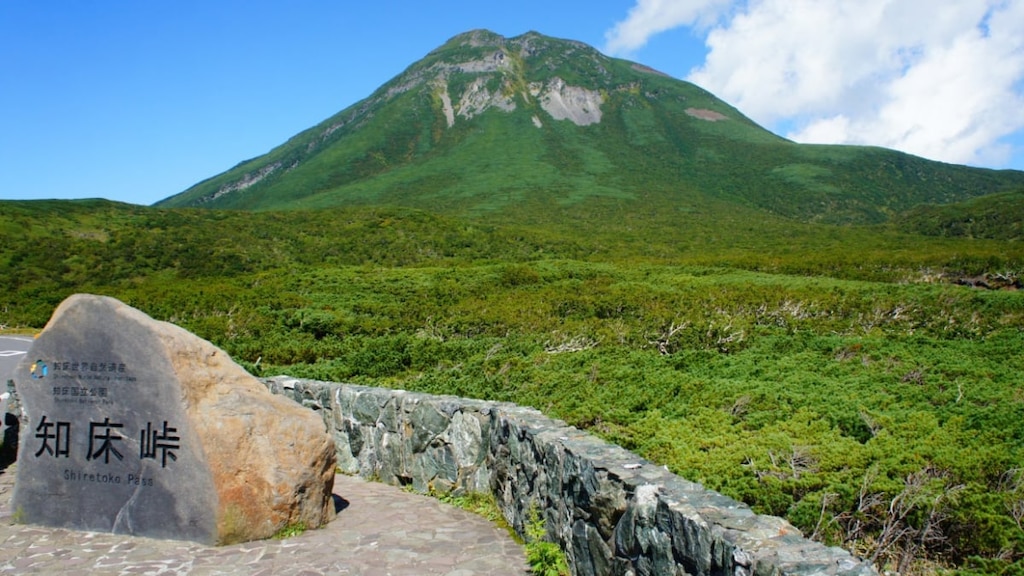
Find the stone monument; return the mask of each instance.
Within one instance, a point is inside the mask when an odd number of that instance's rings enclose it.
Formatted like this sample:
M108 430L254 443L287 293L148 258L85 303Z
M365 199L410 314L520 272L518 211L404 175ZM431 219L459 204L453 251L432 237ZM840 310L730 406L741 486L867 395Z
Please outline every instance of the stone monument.
M274 395L215 346L172 324L158 321L112 298L77 294L62 302L13 377L23 411L12 510L16 521L76 529L198 541L209 545L267 538L283 528L300 525L315 529L333 516L334 442L317 415L292 401Z

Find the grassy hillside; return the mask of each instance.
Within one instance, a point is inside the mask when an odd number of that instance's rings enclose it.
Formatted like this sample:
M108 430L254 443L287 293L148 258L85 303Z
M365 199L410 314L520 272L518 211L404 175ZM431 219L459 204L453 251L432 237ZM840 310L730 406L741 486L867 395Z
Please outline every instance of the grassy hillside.
M456 37L363 100L260 157L245 162L158 204L163 207L195 206L258 210L380 205L420 208L456 216L479 216L520 223L573 219L594 200L630 211L691 209L715 201L807 222L880 223L920 203L943 204L1024 187L1024 172L994 171L938 163L880 148L799 145L779 138L753 123L738 111L697 86L664 76L631 62L610 58L580 43L549 38L533 33L510 39L480 31ZM562 85L589 92L601 101L583 109L600 108L601 122L584 125L553 118L544 107L546 90Z
M901 215L898 221L901 228L931 236L981 238L997 239L1017 242L1024 239L1024 187L1014 191L990 195L958 203L945 205L921 205Z
M1024 308L1019 292L977 290L944 281L959 276L1024 271L1024 250L1016 241L918 236L890 228L798 224L708 201L670 213L616 213L617 198L578 203L575 219L552 226L502 225L405 209L356 208L277 212L162 210L104 202L0 202L0 325L40 327L63 297L83 291L110 295L214 341L256 374L280 373L513 401L532 406L614 441L766 512L786 516L810 536L851 549L901 573L928 572L943 564L989 573L1019 569L1024 550L1024 390L1021 386Z

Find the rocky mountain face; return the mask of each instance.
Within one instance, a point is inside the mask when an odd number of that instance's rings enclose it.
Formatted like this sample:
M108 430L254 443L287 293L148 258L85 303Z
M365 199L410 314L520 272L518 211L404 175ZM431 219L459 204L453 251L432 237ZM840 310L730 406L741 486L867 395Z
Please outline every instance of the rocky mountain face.
M481 29L456 36L364 99L267 153L199 184L157 205L247 209L312 208L345 205L400 205L458 214L547 213L591 204L634 203L696 208L710 200L808 221L877 222L917 204L952 202L1024 185L1024 173L988 171L945 165L878 148L798 145L773 135L706 91L636 63L608 57L584 44L531 32L511 39Z

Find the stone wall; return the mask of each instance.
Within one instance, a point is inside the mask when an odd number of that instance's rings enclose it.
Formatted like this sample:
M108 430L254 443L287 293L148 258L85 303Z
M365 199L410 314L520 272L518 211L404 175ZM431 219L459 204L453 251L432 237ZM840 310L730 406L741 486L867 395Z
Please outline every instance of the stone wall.
M614 446L531 409L515 405L360 386L276 377L264 381L272 392L286 395L319 413L335 438L339 467L344 471L419 490L492 492L509 523L522 535L532 507L543 514L550 537L561 545L576 576L613 575L656 576L691 575L876 575L872 567L843 551L809 541L784 519L755 514L745 505L672 474L618 446Z

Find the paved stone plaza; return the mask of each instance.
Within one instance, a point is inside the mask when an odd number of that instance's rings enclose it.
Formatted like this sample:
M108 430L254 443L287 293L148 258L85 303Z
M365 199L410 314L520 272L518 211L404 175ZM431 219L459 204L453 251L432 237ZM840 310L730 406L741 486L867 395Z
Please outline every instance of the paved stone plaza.
M98 575L313 575L418 576L433 575L466 576L497 575L522 576L528 572L523 550L506 532L484 519L425 496L409 493L391 486L338 475L333 492L340 498L338 515L327 527L284 540L267 540L222 547L211 547L189 542L161 540L13 524L10 503L14 480L14 467L0 472L0 574L58 574L70 572Z

